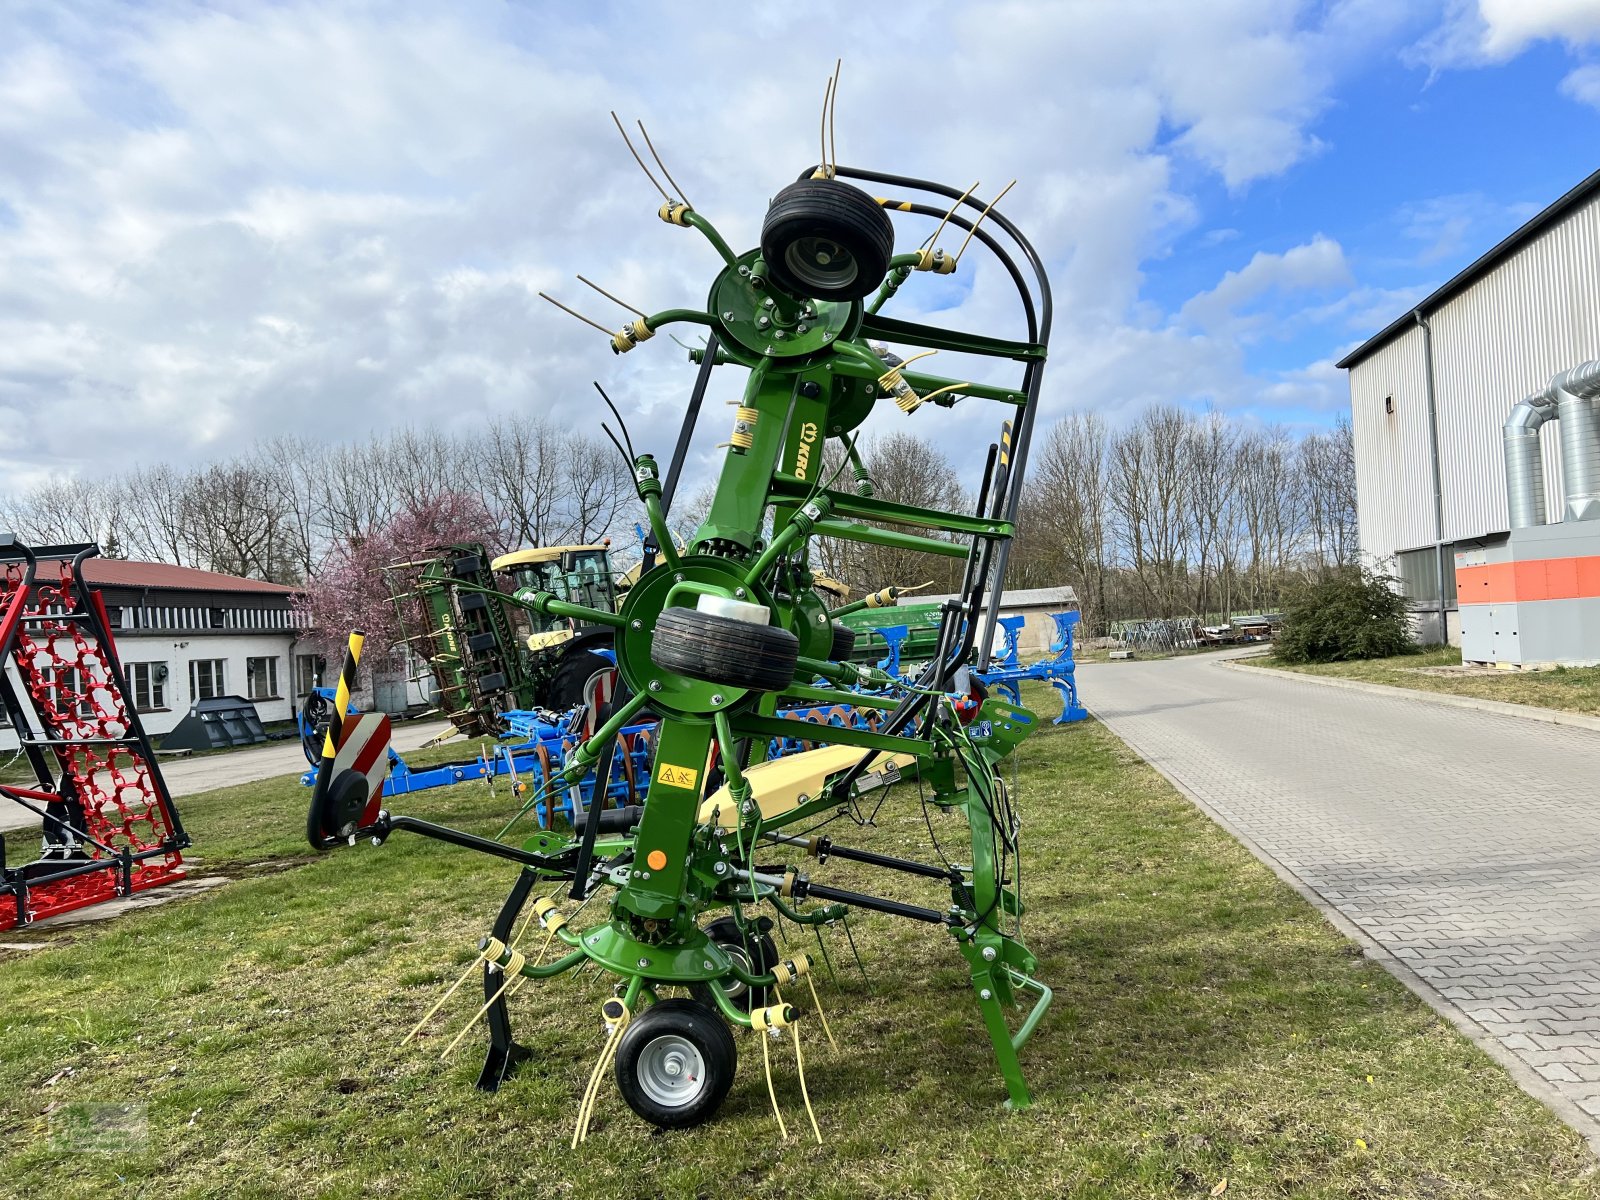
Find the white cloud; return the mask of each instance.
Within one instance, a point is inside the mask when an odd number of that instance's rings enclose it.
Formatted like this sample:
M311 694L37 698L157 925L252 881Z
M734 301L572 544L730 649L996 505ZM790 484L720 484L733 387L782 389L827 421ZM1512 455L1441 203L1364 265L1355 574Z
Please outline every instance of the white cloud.
M1318 151L1313 127L1344 60L1386 20L1358 1L1297 13L1276 2L1074 1L1059 4L937 5L911 11L831 4L799 10L723 3L703 23L641 8L623 39L587 9L279 6L8 10L0 22L0 429L26 438L0 443L8 487L50 471L104 471L139 460L193 460L232 452L276 431L345 439L408 423L462 429L500 411L539 410L587 423L592 374L637 415L636 441L665 447L689 383L683 355L664 338L617 360L600 337L536 299L548 289L609 324L623 314L571 281L578 270L648 310L701 301L716 261L697 237L654 220L655 196L615 138L607 111L645 118L678 179L737 247L754 244L766 198L814 157L815 115L839 43L919 46L915 69L885 71L866 58L847 58L839 109L840 159L996 189L1014 175L1022 180L1005 205L1050 263L1059 315L1049 406L1208 395L1251 386L1234 349L1173 328L1140 305L1141 266L1201 220L1195 201L1174 185L1180 163L1240 190ZM959 299L958 321L1012 335L1021 331L1006 276L975 254L957 295L919 278L896 301L904 315ZM1325 239L1233 272L1195 312L1341 276L1339 247ZM1149 385L1125 387L1132 366ZM907 220L903 240L927 230Z
M1560 89L1563 94L1576 101L1600 109L1600 65L1590 64L1574 69L1561 80Z
M1350 394L1345 372L1336 368L1334 358L1324 358L1305 367L1279 372L1273 380L1262 387L1256 397L1257 412L1278 409L1334 414L1348 409Z
M1504 59L1518 53L1534 41L1545 39L1560 39L1579 46L1600 36L1600 5L1591 0L1479 0L1480 14L1485 26L1483 50L1490 59Z
M1269 294L1321 290L1351 283L1351 271L1338 241L1317 234L1312 240L1281 253L1257 252L1243 268L1226 273L1215 287L1190 299L1181 310L1181 319L1195 326L1212 331L1231 325L1237 334L1240 330L1239 310Z
M1415 261L1426 266L1451 258L1457 259L1495 244L1536 213L1541 206L1532 202L1504 203L1478 191L1437 196L1401 205L1397 213L1403 236L1422 245Z
M1509 61L1533 44L1543 40L1557 40L1577 48L1600 39L1600 5L1593 0L1450 0L1441 23L1414 48L1414 56L1435 69L1492 64Z

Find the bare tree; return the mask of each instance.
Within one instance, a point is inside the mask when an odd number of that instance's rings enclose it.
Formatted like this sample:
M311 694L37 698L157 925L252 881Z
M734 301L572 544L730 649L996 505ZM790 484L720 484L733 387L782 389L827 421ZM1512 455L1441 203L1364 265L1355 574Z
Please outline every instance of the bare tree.
M1351 565L1356 559L1354 461L1352 433L1348 419L1341 419L1333 430L1304 436L1296 450L1311 556L1319 569Z
M506 547L550 544L563 499L564 440L547 420L519 415L493 422L474 443L469 454L473 481L485 499Z
M376 532L427 526L396 517L480 497L487 517L472 522L495 549L598 540L635 517L631 471L614 447L539 418L519 415L495 420L463 438L410 428L354 445L317 446L292 435L272 439L233 459L190 469L155 463L102 482L60 478L0 500L0 525L37 544L114 540L129 555L295 584L312 581L334 553L347 558ZM1357 557L1353 448L1348 421L1296 441L1283 428L1243 428L1214 413L1198 417L1171 406L1154 408L1114 436L1099 413L1073 413L1040 434L1019 512L1009 582L1012 587L1073 586L1090 628L1103 629L1120 618L1211 614L1274 606L1295 576L1353 562ZM905 432L861 444L862 481L836 438L825 445L819 477L839 491L864 490L888 500L952 511L969 509L950 461L929 443ZM961 577L961 556L825 538L814 543L813 564L859 590L931 580L950 591ZM710 485L673 507L673 529L690 540L710 510Z
M1181 607L1180 589L1186 572L1184 554L1188 543L1190 510L1188 494L1191 483L1185 471L1185 451L1192 419L1181 410L1167 405L1148 409L1137 424L1114 439L1110 461L1112 511L1116 514L1124 552L1151 614L1165 617L1176 616Z
M970 506L951 462L931 444L912 434L897 431L860 447L873 496L885 500L958 512ZM960 582L962 555L946 556L906 547L820 539L817 547L818 567L859 594L891 584L914 585L931 580L935 591L952 591ZM821 478L850 478L850 467L840 467L844 460L843 449L831 442L824 452ZM909 528L906 532L943 539L927 530ZM879 526L884 529L899 530L901 526Z
M116 509L111 487L107 483L74 478L49 481L8 502L2 512L7 522L18 535L35 544L43 545L93 542L105 536L112 525Z
M1019 520L1018 545L1011 558L1027 575L1025 586L1071 585L1077 593L1086 629L1101 629L1109 618L1108 578L1110 518L1107 495L1109 436L1103 417L1093 411L1069 414L1046 433L1036 453ZM1041 573L1035 564L1042 562L1047 568Z
M573 438L566 454L564 521L560 540L588 544L611 529L623 507L636 501L631 467L612 445L591 440Z
M1216 585L1219 566L1227 556L1228 547L1225 533L1234 500L1234 433L1219 413L1212 412L1190 425L1182 447L1182 471L1187 481L1185 497L1192 548L1193 612L1202 617L1221 608L1223 616L1230 616L1229 602Z
M286 435L267 440L258 447L257 458L274 482L282 505L281 522L285 539L286 572L294 577L287 582L298 582L309 578L317 560L318 543L317 538L318 514L317 484L326 450L298 436Z

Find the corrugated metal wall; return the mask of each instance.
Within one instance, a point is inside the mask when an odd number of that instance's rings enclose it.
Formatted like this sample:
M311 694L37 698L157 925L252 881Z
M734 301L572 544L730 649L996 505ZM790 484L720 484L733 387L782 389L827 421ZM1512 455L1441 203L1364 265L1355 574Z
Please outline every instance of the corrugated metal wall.
M1359 538L1364 555L1384 560L1398 551L1434 542L1432 491L1422 333L1418 328L1401 335L1355 366L1350 373L1352 396L1352 427L1356 461ZM1388 413L1385 400L1391 396L1394 412Z
M1508 522L1500 428L1512 406L1558 370L1600 356L1600 201L1598 197L1553 227L1431 315L1446 541L1455 541L1506 530ZM1434 537L1421 331L1413 329L1354 366L1350 371L1362 550L1376 557L1430 543ZM1560 468L1556 424L1552 421L1543 432L1548 508L1553 519L1559 515ZM1393 387L1398 412L1385 422L1381 405ZM1415 419L1400 410L1402 394L1417 411Z

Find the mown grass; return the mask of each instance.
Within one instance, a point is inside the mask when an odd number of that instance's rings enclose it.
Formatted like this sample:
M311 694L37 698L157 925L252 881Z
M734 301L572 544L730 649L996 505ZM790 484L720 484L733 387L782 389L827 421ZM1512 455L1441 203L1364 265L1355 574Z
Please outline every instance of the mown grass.
M1500 701L1600 716L1600 667L1577 668L1559 667L1536 671L1506 671L1491 675L1431 675L1419 668L1461 665L1460 650L1453 647L1430 647L1413 654L1362 661L1325 664L1289 664L1275 658L1256 660L1258 665L1310 674L1350 679L1417 690Z
M793 1135L780 1142L751 1036L741 1034L739 1080L717 1120L695 1131L657 1134L632 1117L607 1081L591 1141L576 1155L567 1148L580 1094L599 1048L597 1007L610 987L593 973L525 987L513 1004L519 1035L537 1056L497 1095L475 1092L479 1039L441 1066L438 1051L476 1006L460 993L420 1045L396 1042L465 964L512 879L504 865L413 839L311 859L299 842L305 795L290 779L245 785L184 802L203 865L242 876L219 891L75 932L53 948L0 959L0 1194L312 1197L317 1196L805 1197L1136 1197L1204 1195L1226 1178L1228 1196L1371 1197L1597 1196L1582 1142L1097 725L1047 728L1024 748L1018 790L1027 823L1029 940L1058 999L1023 1057L1037 1105L1009 1113L959 958L943 933L877 916L855 923L872 983L863 983L839 937L829 941L840 979L820 986L841 1050L830 1054L813 1026L806 1039L808 1078L827 1144L793 1136L804 1121L787 1043L778 1047L777 1085ZM135 1102L148 1107L148 1147L121 1154L76 1154L52 1135L74 1104ZM887 802L875 829L835 828L841 841L927 856L927 835L913 788ZM417 798L415 811L484 832L497 827L508 802L470 785ZM834 861L815 872L830 881L935 902L935 893ZM941 838L956 838L953 818L934 819Z

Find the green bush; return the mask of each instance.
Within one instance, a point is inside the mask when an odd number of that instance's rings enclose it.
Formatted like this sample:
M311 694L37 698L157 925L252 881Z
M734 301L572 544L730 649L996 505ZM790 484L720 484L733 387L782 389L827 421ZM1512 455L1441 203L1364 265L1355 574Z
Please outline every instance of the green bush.
M1390 575L1364 569L1351 568L1338 571L1295 592L1285 609L1284 622L1276 647L1277 656L1291 663L1315 663L1386 657L1415 651L1410 635L1408 607Z

